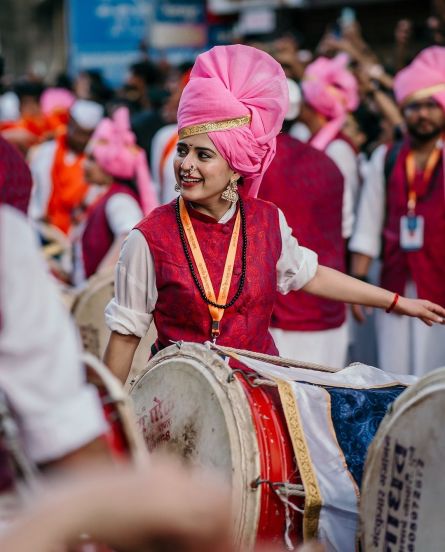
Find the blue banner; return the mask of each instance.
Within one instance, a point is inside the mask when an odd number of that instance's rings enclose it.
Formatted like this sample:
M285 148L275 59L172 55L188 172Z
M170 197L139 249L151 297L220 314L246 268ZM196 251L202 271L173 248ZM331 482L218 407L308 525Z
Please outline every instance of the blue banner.
M70 68L71 72L76 73L84 69L99 69L112 85L121 84L129 64L138 59L139 55L138 47L145 34L152 7L151 3L144 0L69 0L67 13L70 49L69 54Z
M113 87L122 84L129 65L140 58L139 44L144 40L148 45L148 53L155 59L163 58L175 63L193 60L196 55L208 47L208 37L205 4L203 0L68 0L67 15L69 38L69 61L70 71L75 74L84 69L99 69Z

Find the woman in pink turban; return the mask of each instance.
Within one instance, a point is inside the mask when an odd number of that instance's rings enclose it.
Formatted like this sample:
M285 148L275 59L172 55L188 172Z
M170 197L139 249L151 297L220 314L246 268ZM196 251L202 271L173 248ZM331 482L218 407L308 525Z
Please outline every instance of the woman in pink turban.
M89 206L85 225L81 229L81 245L76 247L76 261L74 271L74 283L79 284L100 269L111 267L115 264L123 241L130 230L146 215L158 205L156 196L150 178L145 152L137 146L135 136L130 128L128 108L122 107L115 111L112 118L104 119L97 127L87 147L88 157L85 163L85 177L88 182L101 188L98 197Z
M221 344L264 353L278 354L268 329L276 292L284 293L302 288L323 297L385 308L420 317L428 323L442 320L445 310L427 302L408 300L319 265L315 252L299 246L279 209L272 204L255 198L262 179L275 153L276 137L281 129L288 102L287 82L281 66L267 54L252 47L236 45L216 47L198 57L182 95L178 111L179 140L174 165L179 197L170 203L156 209L131 232L124 246L116 269L115 296L106 308L106 321L112 332L105 356L106 363L119 378L126 380L139 339L145 335L153 318L158 332L158 339L151 352L156 352L173 341L205 342L211 338Z
M357 109L359 102L359 98L357 81L347 67L349 59L346 54L340 54L331 60L322 56L306 68L302 84L303 95L306 103L315 110L324 123L321 128L311 139L311 145L323 151L330 142L338 135L346 121L347 114Z

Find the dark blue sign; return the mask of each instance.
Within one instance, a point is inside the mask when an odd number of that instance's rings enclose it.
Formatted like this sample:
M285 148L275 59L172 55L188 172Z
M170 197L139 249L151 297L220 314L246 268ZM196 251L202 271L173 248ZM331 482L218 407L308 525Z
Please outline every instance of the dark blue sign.
M125 75L128 65L135 61L139 56L138 47L145 34L152 7L151 3L144 0L69 0L67 13L70 46L69 53L71 71L75 73L83 69L99 69L110 82L115 85L121 83Z

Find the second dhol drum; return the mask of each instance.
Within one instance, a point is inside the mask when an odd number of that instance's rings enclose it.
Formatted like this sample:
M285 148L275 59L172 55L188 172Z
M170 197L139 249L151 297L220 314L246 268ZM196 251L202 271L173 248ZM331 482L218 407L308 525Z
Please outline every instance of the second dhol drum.
M80 333L84 350L91 353L97 357L102 359L111 332L106 325L104 313L105 307L114 295L114 270L94 275L89 279L85 288L77 297L72 307L72 314ZM133 379L145 367L150 354L150 345L155 342L157 335L156 328L152 322L148 333L141 341L136 351L131 370L129 380Z
M395 401L391 410L384 419L369 450L363 481L361 512L361 541L364 552L392 552L403 550L407 552L442 552L444 548L444 533L445 481L443 474L445 459L445 436L444 425L445 403L445 367L428 374L407 390Z

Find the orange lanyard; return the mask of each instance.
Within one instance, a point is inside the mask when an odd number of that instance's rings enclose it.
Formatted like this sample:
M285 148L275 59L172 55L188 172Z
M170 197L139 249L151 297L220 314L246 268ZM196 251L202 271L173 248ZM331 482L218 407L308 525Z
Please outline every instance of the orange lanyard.
M204 259L189 215L182 197L179 200L180 216L194 260L198 270L206 296L212 302L222 305L226 303L231 283L240 229L240 211L237 213L227 255L221 285L217 301L208 270ZM220 322L224 314L225 309L218 308L208 304L208 307L212 321L211 337L215 341L220 332L219 328Z
M415 212L417 201L417 193L415 190L414 185L416 174L416 168L414 156L412 151L410 151L407 156L406 161L406 173L408 184L408 202L407 206L409 214L414 214ZM437 147L436 146L429 156L423 173L422 184L422 188L425 188L430 180L441 155L442 149Z

